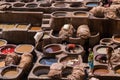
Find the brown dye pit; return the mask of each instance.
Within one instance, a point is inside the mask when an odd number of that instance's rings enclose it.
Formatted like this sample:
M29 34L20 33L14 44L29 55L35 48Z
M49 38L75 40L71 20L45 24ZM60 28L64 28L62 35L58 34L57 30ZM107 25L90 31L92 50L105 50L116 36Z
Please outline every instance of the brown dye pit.
M20 53L24 53L28 52L26 53L32 52L30 51L34 48L30 45L21 45L17 47L16 46L16 50L15 48L16 52Z
M120 38L115 38L115 40L120 42Z
M3 46L7 43L5 41L1 40L0 41L0 46Z
M27 29L28 25L19 25L18 24L17 29Z
M29 29L31 30L42 30L41 27L36 27L34 26Z
M48 47L44 50L48 53L53 53L57 51L61 50L60 46L56 45L52 45Z
M5 61L3 60L4 61L0 61L0 67L5 67Z
M86 13L78 12L80 13L75 13L75 16L83 17L87 17L88 15Z
M110 72L106 69L101 69L103 68L99 69L96 69L94 72L94 74L100 75L101 74L106 74Z
M120 74L120 69L118 69L117 68L116 73Z
M3 77L12 78L16 77L17 76L19 72L17 70L13 69L6 71L3 75Z
M0 27L1 28L4 30L10 30L15 28L15 25L13 24L1 24Z
M64 3L58 3L53 6L57 7L66 7L66 4Z

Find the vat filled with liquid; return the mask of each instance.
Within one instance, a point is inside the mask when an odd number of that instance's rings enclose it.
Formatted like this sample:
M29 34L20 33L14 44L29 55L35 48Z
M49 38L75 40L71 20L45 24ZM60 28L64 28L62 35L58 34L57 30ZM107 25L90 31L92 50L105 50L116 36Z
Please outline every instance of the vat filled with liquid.
M15 49L15 52L20 54L27 53L31 53L33 51L34 47L32 45L28 44L22 44L18 45Z
M61 57L63 58L59 59L59 62L65 65L75 67L73 66L80 65L81 61L81 59L77 56L64 56L66 57Z
M50 56L55 55L56 55L62 52L62 49L60 44L49 44L45 46L43 50L43 51L45 54L46 55L52 55Z
M103 65L97 65L93 67L95 68L94 69L93 73L96 75L104 75L109 74L109 71L107 66Z
M34 68L33 73L34 75L40 78L46 78L47 77L48 78L47 74L49 73L50 67L48 66L36 66L38 67Z
M5 54L6 55L12 53L16 52L15 51L16 45L11 44L7 44L7 45L2 47L0 51L1 51L1 54Z
M99 2L87 2L86 5L86 7L94 7L99 6Z
M52 57L43 57L45 58L41 58L39 62L40 64L50 66L54 63L57 63L58 61L56 58Z
M7 78L8 79L18 79L22 71L21 69L16 67L17 66L9 66L5 68L4 68L1 73L1 74L4 80L5 79Z

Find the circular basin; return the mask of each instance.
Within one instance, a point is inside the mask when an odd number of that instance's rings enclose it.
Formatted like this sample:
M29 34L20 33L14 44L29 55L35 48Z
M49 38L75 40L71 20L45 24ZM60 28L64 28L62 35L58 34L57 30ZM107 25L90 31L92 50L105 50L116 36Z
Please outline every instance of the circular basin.
M66 50L68 54L82 54L84 50L82 46L78 45L74 45L76 46L72 49L67 49L67 47L64 49Z
M11 79L15 78L14 79L18 77L20 75L21 71L20 69L15 66L9 66L5 68L4 68L1 73L1 76L2 74L3 78Z
M118 33L117 35L113 35L112 38L113 42L119 44L120 44L120 35Z
M74 16L79 17L88 17L88 13L86 12L81 12L83 11L79 12L75 12L74 15Z
M57 54L62 52L61 45L59 44L50 44L45 46L43 51L47 54L54 54L52 55Z
M98 65L94 66L94 68L93 73L96 75L104 75L109 73L108 67L103 65Z
M35 8L39 5L35 3L30 3L26 5L26 7L31 8Z
M63 8L67 7L68 4L64 3L56 3L52 6L56 7Z
M99 6L99 2L87 2L86 5L86 7L94 7Z
M70 4L70 7L75 8L82 7L82 3L76 4L78 3L74 3Z
M33 51L34 47L32 45L28 44L22 44L18 45L15 49L15 52L20 54L27 53L31 53Z
M16 45L11 44L7 44L7 45L2 47L0 51L1 51L1 53L6 55L7 54L14 53L14 51L16 47Z
M68 56L62 57L63 58L59 59L59 62L65 65L73 67L73 66L80 65L81 61L79 60L78 56L74 56L76 55L72 56Z
M56 58L52 57L45 57L41 59L40 59L39 63L45 65L51 66L53 63L57 63L58 60Z
M41 76L41 78L45 77L49 77L46 75L49 73L50 69L50 67L46 66L40 66L36 67L33 71L33 74L38 77L40 78Z
M101 45L102 46L98 46L96 49L96 52L100 54L107 54L107 46Z
M105 45L110 44L114 43L113 42L111 38L104 38L100 40L100 44Z
M12 5L15 7L24 7L25 4L23 3L16 3Z
M51 16L56 17L65 17L67 14L67 12L55 12L51 14L53 15Z

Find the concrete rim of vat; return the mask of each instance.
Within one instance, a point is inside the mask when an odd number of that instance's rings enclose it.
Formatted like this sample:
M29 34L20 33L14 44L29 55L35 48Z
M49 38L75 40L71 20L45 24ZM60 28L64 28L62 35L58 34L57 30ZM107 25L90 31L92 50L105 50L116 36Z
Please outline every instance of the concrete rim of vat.
M111 44L113 43L112 38L104 38L100 40L100 44L104 45Z
M65 58L70 57L74 57L72 58L78 59L80 55L67 55L65 56L64 56L58 59L58 63L62 63L63 60L65 60ZM67 65L65 66L72 67L74 66ZM81 62L81 61L80 60L80 62Z
M32 47L30 51L26 53L32 53L33 49L34 51L34 46L30 44L18 44L20 45L16 46L15 51L15 52L19 54L23 54L23 52L20 52L16 50L18 48L21 46L27 45Z
M2 69L1 71L1 75L3 78L4 79L16 79L20 77L18 76L21 76L23 70L19 68L15 65L10 65L12 66L7 66ZM11 69L15 70L14 69L18 71L18 74L14 77L10 78L6 77L3 77L3 76L7 70L9 70Z
M44 54L50 56L54 56L63 52L61 44L49 44L45 46L44 46L43 50ZM45 50L49 47L51 46L57 46L61 49L60 50L50 53L46 52Z
M88 18L89 16L89 12L83 11L76 11L71 14L75 17L83 17ZM87 14L85 15L87 16L77 16L75 15L79 13Z
M25 5L25 3L21 2L17 2L12 5L15 7L24 7Z
M3 3L0 3L0 5L8 5L12 6L12 3L5 2L1 2Z
M114 43L119 44L120 44L120 41L115 40L115 38L120 38L120 34L116 34L112 36L112 39Z
M108 66L104 65L94 65L93 73L95 75L99 75L97 74L95 74L94 71L97 69L104 69L108 70L108 73L104 74L99 74L100 75L105 75L109 73L110 72L108 68Z
M80 55L81 53L81 56L84 51L83 47L80 45L75 45L78 46L81 50L81 51L77 53L71 53L66 50L66 46L65 48L65 52L70 55Z
M8 45L7 44L7 40L1 39L0 40L1 41L5 42L4 43L4 45L0 46L0 47Z
M52 7L59 8L66 8L70 5L68 3L60 2L56 2L58 3L54 3L53 2ZM60 4L61 4L65 5L61 7L56 6Z
M108 46L104 45L97 45L93 48L93 52L96 54L106 54L104 53L99 53L96 51L100 48L106 48Z
M98 7L100 4L100 2L98 1L93 1L95 2L89 1L91 2L86 2L85 7L92 8L97 6L87 6L88 4L93 3L97 4Z
M51 15L51 17L56 18L61 18L66 17L68 13L65 11L55 11L57 12L53 12Z

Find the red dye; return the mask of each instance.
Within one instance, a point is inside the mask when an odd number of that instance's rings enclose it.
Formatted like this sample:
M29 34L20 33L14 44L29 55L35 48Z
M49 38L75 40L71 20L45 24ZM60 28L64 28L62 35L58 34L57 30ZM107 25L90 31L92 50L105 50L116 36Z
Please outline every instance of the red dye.
M73 49L77 46L74 44L68 44L67 47L69 49Z
M13 53L14 52L14 48L6 48L1 51L3 54Z

